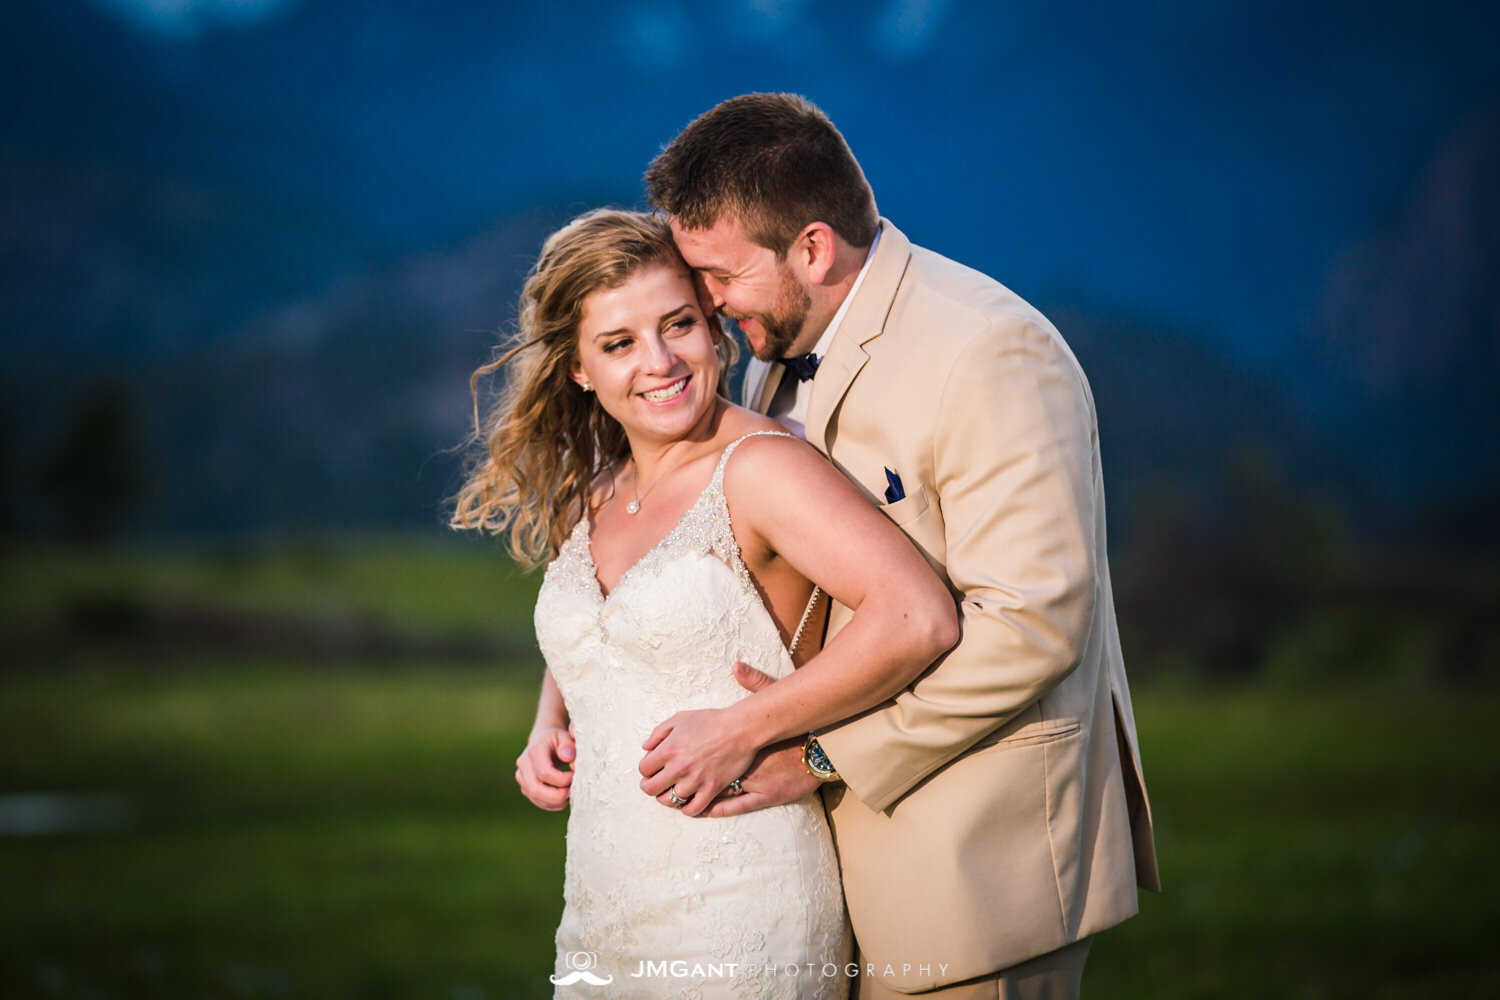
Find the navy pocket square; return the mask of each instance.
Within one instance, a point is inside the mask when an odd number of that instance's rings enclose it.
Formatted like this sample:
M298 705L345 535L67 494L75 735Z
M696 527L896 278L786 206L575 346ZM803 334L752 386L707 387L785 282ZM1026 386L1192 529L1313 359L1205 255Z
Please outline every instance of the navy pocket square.
M885 468L884 470L887 480L888 486L884 494L887 504L893 504L906 497L904 489L899 476L889 468Z

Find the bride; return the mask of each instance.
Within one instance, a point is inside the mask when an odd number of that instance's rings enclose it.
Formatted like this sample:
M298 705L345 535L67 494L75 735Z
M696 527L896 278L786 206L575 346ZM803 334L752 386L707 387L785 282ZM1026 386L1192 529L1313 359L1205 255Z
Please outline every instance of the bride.
M664 218L600 209L579 217L549 238L522 294L518 338L474 379L505 369L507 386L482 429L483 452L457 499L453 525L501 533L528 566L550 559L536 607L536 629L546 664L536 722L515 774L525 796L545 810L569 807L563 917L557 932L557 995L589 995L589 985L610 981L613 996L716 995L842 997L849 946L836 863L819 798L723 819L699 816L717 797L754 791L741 781L758 752L878 704L895 694L958 638L954 600L909 541L812 448L726 399L726 373L736 349L701 303ZM653 800L638 770L647 737L667 718L709 749ZM820 591L856 610L852 623L818 651ZM737 660L781 679L750 695L730 675Z

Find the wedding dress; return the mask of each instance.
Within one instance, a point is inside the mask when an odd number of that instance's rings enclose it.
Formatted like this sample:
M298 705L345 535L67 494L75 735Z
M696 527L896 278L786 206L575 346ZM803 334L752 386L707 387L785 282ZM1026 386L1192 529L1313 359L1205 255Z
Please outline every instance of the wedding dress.
M747 695L729 672L737 659L778 678L793 670L792 660L747 571L733 536L723 486L724 469L742 438L726 447L706 488L668 535L627 571L606 598L600 589L590 549L588 517L582 518L545 574L535 611L539 645L567 706L577 746L570 796L562 920L557 931L557 996L842 998L850 947L835 854L818 796L731 818L687 817L641 792L638 768L644 740L656 725L681 710L723 707Z

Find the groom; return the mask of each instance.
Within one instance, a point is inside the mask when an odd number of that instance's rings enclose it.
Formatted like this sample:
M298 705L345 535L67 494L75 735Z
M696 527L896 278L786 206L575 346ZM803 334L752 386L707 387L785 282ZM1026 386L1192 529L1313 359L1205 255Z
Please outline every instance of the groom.
M741 784L745 794L715 804L715 816L793 801L821 785L829 807L860 964L858 997L1076 997L1091 936L1137 912L1136 887L1159 888L1152 835L1105 554L1105 514L1093 398L1073 354L1047 319L998 282L910 242L876 210L869 184L841 135L819 109L796 95L752 94L727 100L690 124L651 164L645 180L651 203L669 214L679 247L719 312L737 321L755 356L746 376L745 402L805 436L904 530L946 581L961 606L963 639L894 701L762 758ZM848 621L849 609L832 608L829 634ZM748 687L768 682L736 667Z

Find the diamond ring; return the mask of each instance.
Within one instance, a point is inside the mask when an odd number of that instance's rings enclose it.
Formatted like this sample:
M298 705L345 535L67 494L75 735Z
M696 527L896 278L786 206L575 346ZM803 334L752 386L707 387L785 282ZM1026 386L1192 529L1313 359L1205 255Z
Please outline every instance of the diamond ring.
M743 795L744 791L742 784L743 778L736 778L728 786L728 790L731 795L736 796Z
M690 800L679 797L675 791L675 785L667 790L667 795L671 804L675 807L680 808L686 804Z

